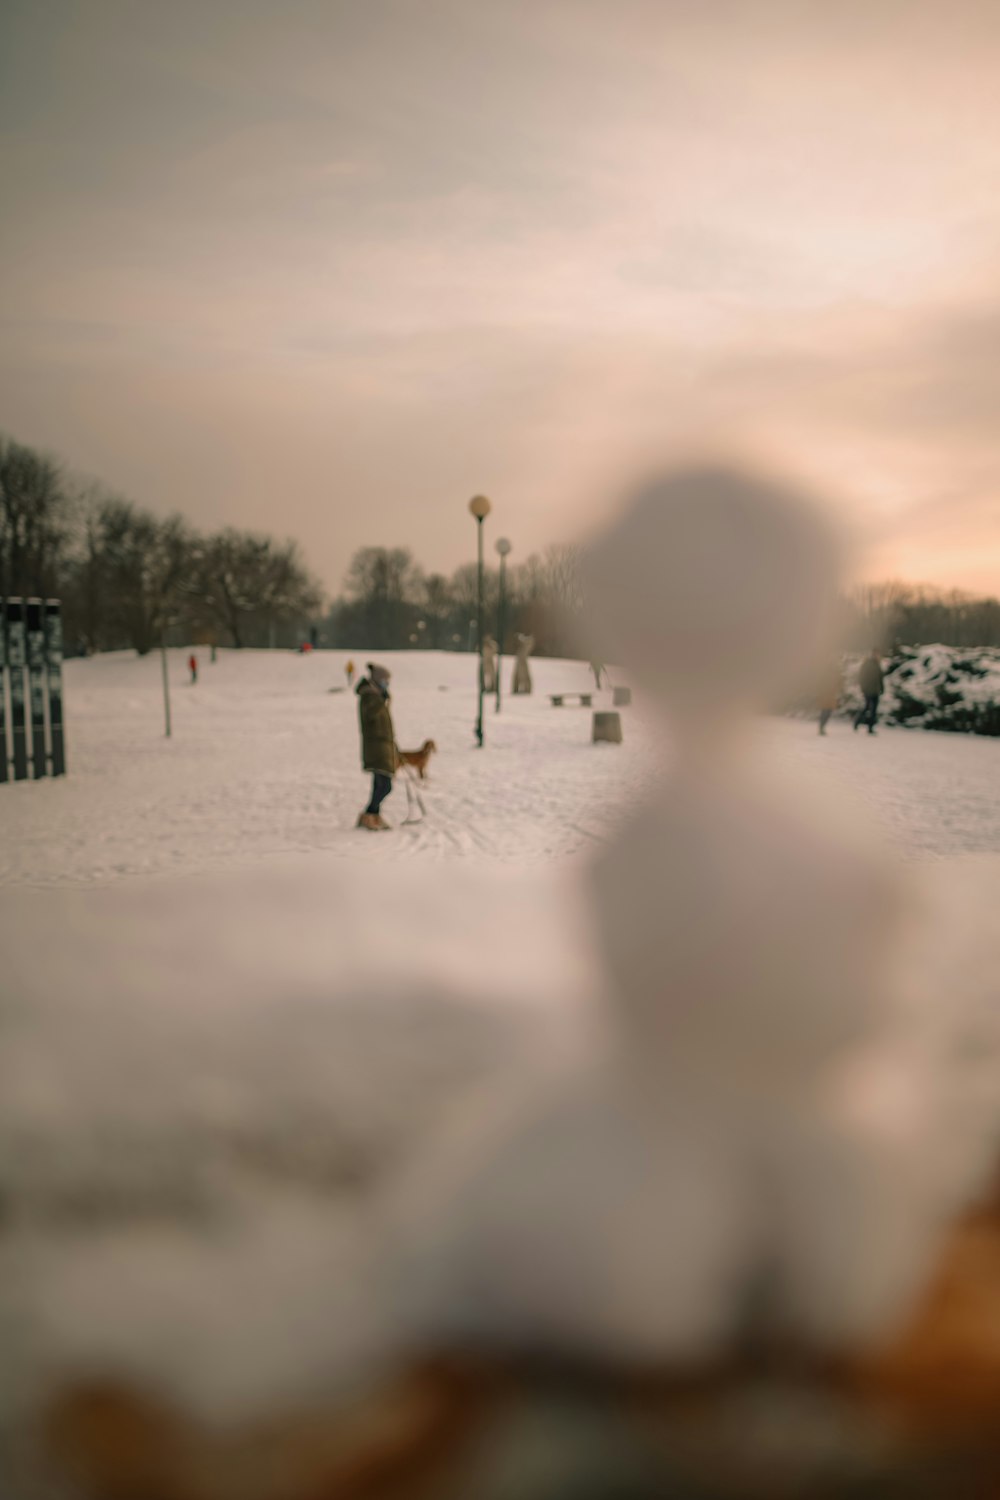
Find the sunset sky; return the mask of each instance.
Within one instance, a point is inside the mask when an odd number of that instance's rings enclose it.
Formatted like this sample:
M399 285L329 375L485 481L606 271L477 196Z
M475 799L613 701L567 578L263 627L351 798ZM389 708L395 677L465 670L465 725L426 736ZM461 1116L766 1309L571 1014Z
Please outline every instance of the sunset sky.
M1000 9L998 0L156 0L4 0L0 12L0 214L0 430L51 450L160 513L177 508L201 525L236 524L298 537L314 570L335 590L353 548L365 543L410 545L427 567L450 569L473 551L467 497L484 490L518 556L573 536L614 499L623 479L669 453L725 446L785 467L833 496L860 530L865 571L1000 593Z

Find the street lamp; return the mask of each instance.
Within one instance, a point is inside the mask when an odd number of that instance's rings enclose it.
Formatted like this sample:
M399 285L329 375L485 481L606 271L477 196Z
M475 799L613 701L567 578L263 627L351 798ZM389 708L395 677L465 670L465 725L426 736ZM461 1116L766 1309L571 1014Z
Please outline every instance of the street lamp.
M172 731L168 668L167 657L165 621L161 619L160 632L160 644L161 666L165 722L165 737L171 737Z
M479 747L483 747L483 703L484 681L483 646L483 587L484 581L483 558L483 523L491 508L489 499L481 494L470 499L469 510L477 524L477 548L478 570L477 603L477 621L479 664L478 681L478 715L475 731Z
M500 712L501 704L502 661L505 625L505 585L506 559L511 550L511 542L505 538L499 538L494 547L500 558L499 575L498 620L498 651L496 671L496 712Z

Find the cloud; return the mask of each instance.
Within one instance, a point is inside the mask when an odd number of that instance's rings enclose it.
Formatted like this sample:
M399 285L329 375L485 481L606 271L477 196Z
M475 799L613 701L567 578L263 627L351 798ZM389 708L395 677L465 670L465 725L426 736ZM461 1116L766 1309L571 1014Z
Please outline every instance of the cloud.
M278 13L263 0L137 8L120 0L57 0L51 7L13 6L7 34L11 86L0 105L8 272L0 296L3 425L60 450L156 507L296 531L334 585L346 550L368 540L400 540L443 567L465 555L455 508L467 490L493 487L519 548L545 545L594 512L628 466L695 437L758 448L830 489L880 549L893 536L908 568L1000 569L1000 545L988 499L998 488L991 448L1000 318L991 287L1000 220L993 187L1000 167L1000 12L991 4L843 0L837 7L792 0L542 0L522 5L296 0ZM920 507L950 504L963 542L946 553Z

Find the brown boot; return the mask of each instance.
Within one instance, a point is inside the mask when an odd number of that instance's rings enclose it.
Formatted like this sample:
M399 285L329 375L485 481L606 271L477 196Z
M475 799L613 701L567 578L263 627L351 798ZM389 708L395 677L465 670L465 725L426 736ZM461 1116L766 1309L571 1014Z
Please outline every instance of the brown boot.
M380 814L375 816L374 825L378 830L385 831L391 831L392 825L388 824L380 815Z
M371 831L378 831L378 823L374 815L364 812L359 817L356 828Z

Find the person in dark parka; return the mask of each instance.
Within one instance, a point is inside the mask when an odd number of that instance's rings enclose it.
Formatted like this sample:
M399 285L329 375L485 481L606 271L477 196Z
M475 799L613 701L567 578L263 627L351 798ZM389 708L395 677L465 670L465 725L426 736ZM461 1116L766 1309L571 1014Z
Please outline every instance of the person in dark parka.
M855 716L853 726L856 731L862 723L866 723L870 734L874 734L877 719L879 699L884 688L884 680L879 653L875 647L862 662L858 675L858 685L864 697L864 705Z
M392 789L392 781L398 765L398 753L389 704L389 690L390 673L387 668L369 662L367 676L362 678L356 690L358 696L363 768L374 776L369 804L359 817L357 826L372 831L388 830L390 826L381 816L381 805Z

